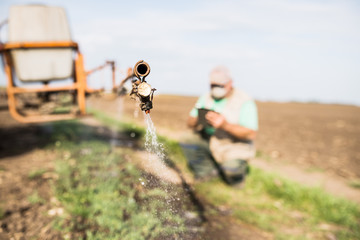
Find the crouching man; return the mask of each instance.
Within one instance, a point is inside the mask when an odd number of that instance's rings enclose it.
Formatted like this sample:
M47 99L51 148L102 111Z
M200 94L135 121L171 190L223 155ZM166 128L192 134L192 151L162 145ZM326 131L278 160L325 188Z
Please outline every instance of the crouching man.
M210 152L218 167L228 184L238 184L243 183L249 170L248 164L249 160L255 156L255 149L254 142L258 128L258 121L257 108L254 100L242 91L233 87L233 81L227 68L219 65L210 72L210 93L204 95L199 98L195 106L191 111L187 124L196 131L201 134L202 137L207 140Z

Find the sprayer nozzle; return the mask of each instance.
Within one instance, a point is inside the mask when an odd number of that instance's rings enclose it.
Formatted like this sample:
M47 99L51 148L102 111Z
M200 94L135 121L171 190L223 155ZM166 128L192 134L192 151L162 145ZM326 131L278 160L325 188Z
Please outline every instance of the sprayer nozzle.
M130 94L130 95L134 95L137 96L140 101L140 106L141 110L148 114L150 113L150 109L154 108L153 107L152 103L154 91L156 90L155 88L151 88L151 86L146 82L144 78L148 75L150 71L150 67L147 63L142 60L138 62L137 62L134 68L134 73L138 80L133 82L133 88Z
M140 79L144 79L150 72L150 67L145 61L141 60L135 64L134 71L135 76Z

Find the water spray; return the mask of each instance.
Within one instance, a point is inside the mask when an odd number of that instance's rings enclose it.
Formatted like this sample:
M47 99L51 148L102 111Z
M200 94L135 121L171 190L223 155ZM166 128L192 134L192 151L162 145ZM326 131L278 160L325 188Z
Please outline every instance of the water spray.
M141 60L135 64L133 72L137 79L136 81L133 81L130 96L135 97L137 97L140 101L140 105L141 110L148 114L153 107L152 101L154 92L157 89L151 87L145 80L145 79L150 72L150 66L145 61Z

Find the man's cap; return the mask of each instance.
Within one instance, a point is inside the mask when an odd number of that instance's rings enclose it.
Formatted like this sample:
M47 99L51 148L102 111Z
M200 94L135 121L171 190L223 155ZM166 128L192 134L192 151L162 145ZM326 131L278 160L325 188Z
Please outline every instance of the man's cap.
M216 66L210 73L210 82L211 84L215 84L224 85L228 83L233 78L231 78L229 69L224 66Z

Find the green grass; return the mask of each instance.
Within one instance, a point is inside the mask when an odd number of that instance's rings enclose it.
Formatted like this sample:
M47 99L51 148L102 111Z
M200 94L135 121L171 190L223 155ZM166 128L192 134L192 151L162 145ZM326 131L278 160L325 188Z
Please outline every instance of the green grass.
M40 177L48 170L44 169L38 169L31 171L28 175L29 179L35 179Z
M323 220L350 227L356 226L357 218L360 217L359 210L357 205L345 200L331 196L319 188L313 188L305 187L290 181L278 177L278 176L266 173L256 169L254 172L253 180L261 182L262 188L264 192L277 199L280 199L290 206L294 208L308 212L322 220Z
M28 197L28 201L32 204L41 204L45 203L45 199L44 199L40 196L39 195L37 191L35 191L29 196Z
M72 109L74 107L70 106L58 106L60 107L56 107L52 112L52 114L60 114L69 113Z
M144 188L139 180L144 175L133 165L125 161L122 151L113 151L107 142L96 136L90 128L73 121L53 123L52 145L47 146L59 153L59 159L56 164L56 172L59 176L54 186L57 197L65 209L67 214L57 220L56 224L58 229L65 235L71 233L71 238L102 239L154 239L158 238L173 239L179 238L180 234L184 231L183 220L180 216L172 213L164 198L167 194L164 190L167 186L150 188Z
M353 188L360 189L360 180L354 180L350 182L349 185L350 186Z
M245 189L241 191L225 185L219 180L197 184L196 188L198 192L214 205L225 205L233 210L233 215L238 219L255 225L267 231L275 233L276 239L315 239L304 237L306 232L311 236L315 234L319 239L325 238L325 232L320 225L325 223L330 226L330 232L334 233L338 239L356 239L360 238L359 222L360 218L360 212L359 208L356 204L343 199L337 198L326 193L322 189L306 187L258 169L252 168L250 176L248 177ZM289 230L289 234L285 233Z
M5 212L1 206L0 208L0 220L4 217L5 213Z
M118 130L120 130L126 132L130 132L136 135L134 136L138 138L145 136L146 130L143 128L138 126L138 125L131 123L122 122L115 119L105 114L104 113L94 109L88 109L88 112L105 125L110 127L114 127Z
M319 167L313 166L306 169L306 171L310 173L320 172L324 172L325 170Z

